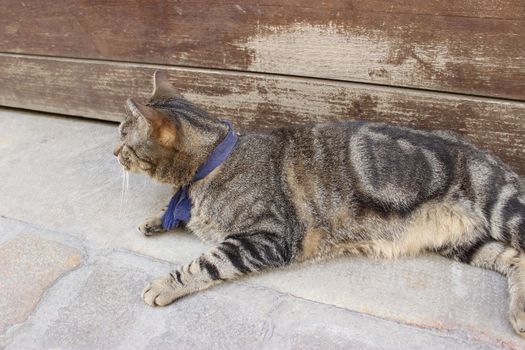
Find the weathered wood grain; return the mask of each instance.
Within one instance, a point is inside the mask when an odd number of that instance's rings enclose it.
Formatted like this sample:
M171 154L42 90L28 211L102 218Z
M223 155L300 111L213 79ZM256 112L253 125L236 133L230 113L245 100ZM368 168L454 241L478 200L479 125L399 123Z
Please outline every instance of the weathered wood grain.
M3 52L61 56L253 71L410 87L525 100L525 0L432 1L338 0L322 2L315 0L275 0L213 1L198 0L176 1L150 0L125 1L113 0L73 0L65 2L34 0L2 0L0 4L0 45Z
M465 134L482 147L492 150L521 174L525 174L525 103L438 93L434 93L313 79L305 79L188 68L168 68L171 79L183 95L222 118L232 119L239 128L260 129L292 124L333 121L347 119L363 119L392 122L432 128L454 129ZM131 96L146 99L151 91L151 75L158 66L65 59L41 58L31 58L23 56L0 55L0 105L24 108L117 121L123 117L125 99Z

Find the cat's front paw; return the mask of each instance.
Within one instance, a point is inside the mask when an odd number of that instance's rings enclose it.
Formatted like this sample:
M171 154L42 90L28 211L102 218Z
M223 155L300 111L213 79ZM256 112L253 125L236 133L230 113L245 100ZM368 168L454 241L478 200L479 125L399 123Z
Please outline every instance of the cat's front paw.
M148 305L153 306L163 306L167 305L171 303L177 299L185 295L184 288L177 283L171 275L160 277L155 279L143 290L142 294L142 298Z
M160 217L151 217L153 218L149 218L144 222L140 225L138 227L139 232L140 232L146 236L150 236L154 234L166 232L162 224L162 218Z

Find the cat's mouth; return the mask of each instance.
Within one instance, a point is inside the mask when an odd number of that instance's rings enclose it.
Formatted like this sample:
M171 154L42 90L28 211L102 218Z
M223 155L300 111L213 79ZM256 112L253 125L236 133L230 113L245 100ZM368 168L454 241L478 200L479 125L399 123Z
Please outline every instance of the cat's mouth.
M117 159L118 160L120 165L125 169L123 170L130 171L131 171L131 168L130 167L126 165L119 161L121 160Z
M127 171L132 171L130 155L129 148L126 150L124 150L125 146L123 145L118 145L115 149L114 153L115 157L120 165Z
M132 148L128 146L124 146L123 148L116 157L119 163L126 171L133 172L142 172L149 173L154 167L152 163L148 161L142 159L138 157L136 153Z
M116 156L116 158L121 167L125 168L124 169L124 170L129 171L131 170L130 167L123 162L120 155Z

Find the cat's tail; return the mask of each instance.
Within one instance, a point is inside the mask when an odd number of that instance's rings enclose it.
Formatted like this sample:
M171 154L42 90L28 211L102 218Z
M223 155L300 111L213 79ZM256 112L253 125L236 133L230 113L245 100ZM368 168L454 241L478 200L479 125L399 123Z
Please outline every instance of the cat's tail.
M504 185L500 190L492 199L491 204L485 211L490 228L490 235L496 240L510 244L513 247L525 253L525 190L524 186L517 186L513 184Z

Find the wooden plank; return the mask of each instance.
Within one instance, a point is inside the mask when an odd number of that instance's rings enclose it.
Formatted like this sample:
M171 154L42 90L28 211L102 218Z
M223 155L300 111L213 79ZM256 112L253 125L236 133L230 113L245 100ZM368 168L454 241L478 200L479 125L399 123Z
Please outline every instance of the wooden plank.
M513 166L516 171L525 175L525 103L438 93L422 92L396 88L377 87L361 84L295 78L187 68L167 68L173 82L185 97L221 117L233 120L239 128L259 129L292 124L316 122L326 122L347 119L365 119L377 121L386 121L432 128L452 129L464 133L481 146L491 150ZM70 59L32 58L22 56L0 55L0 105L17 107L117 121L123 117L125 99L131 96L146 99L152 87L151 78L152 72L160 67L152 65L114 63Z
M240 70L363 82L525 100L525 4L523 0L434 1L350 0L335 0L321 3L316 0L267 0L221 1L191 0L185 1L139 0L131 2L115 0L93 1L73 0L65 2L34 0L19 1L3 0L0 4L0 42L3 52L35 54Z

